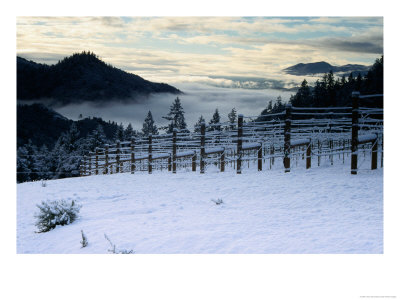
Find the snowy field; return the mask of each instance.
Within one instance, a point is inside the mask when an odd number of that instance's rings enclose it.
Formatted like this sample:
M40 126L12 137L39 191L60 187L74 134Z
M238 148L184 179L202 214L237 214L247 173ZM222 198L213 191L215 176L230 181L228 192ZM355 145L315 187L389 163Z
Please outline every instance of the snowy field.
M334 166L325 165L307 170L301 167L294 168L291 173L284 173L281 167L257 172L255 167L245 168L242 175L236 175L230 167L225 173L220 173L215 169L208 169L205 175L182 170L175 175L167 172L106 175L48 181L45 188L38 182L17 184L17 253L109 253L110 245L103 235L106 234L119 250L133 250L136 254L147 253L303 253L383 253L383 170L368 171L368 165L356 176L350 175L349 162L343 165L335 162ZM37 233L34 216L38 211L37 205L43 200L59 200L75 200L82 205L78 220L67 226L59 226L47 233ZM87 247L81 248L81 229L86 234L89 243ZM216 205L212 200L222 199L224 204Z

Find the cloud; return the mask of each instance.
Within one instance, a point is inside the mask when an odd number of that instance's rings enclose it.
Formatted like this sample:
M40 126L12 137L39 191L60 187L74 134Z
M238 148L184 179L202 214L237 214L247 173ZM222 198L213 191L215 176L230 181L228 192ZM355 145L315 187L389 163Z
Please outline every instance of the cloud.
M181 83L177 87L186 93L179 96L185 113L185 119L191 131L201 114L207 122L211 119L216 108L218 108L223 122L227 120L227 116L231 109L235 107L238 113L242 113L246 116L255 116L260 114L263 109L267 106L269 100L275 100L280 95L283 99L287 101L292 93L276 90L251 90L235 89L211 87L203 84L193 83ZM166 116L172 103L176 96L169 94L160 94L151 96L140 103L131 104L117 103L110 105L95 106L90 104L76 104L55 108L55 110L67 117L76 120L81 113L83 117L92 116L96 116L101 117L105 120L115 121L119 123L122 122L125 126L130 122L135 130L140 130L148 111L151 110L157 126L165 126L168 122L161 116Z
M200 78L208 78L212 75L221 77L238 76L256 77L284 81L289 84L300 79L286 76L281 69L302 62L326 61L334 65L353 63L370 64L383 52L383 18L286 18L194 17L129 18L109 17L17 17L17 53L25 58L44 63L56 63L59 59L84 50L93 51L105 61L121 69L134 73L147 79L169 83L176 82L176 78L187 78L194 75Z

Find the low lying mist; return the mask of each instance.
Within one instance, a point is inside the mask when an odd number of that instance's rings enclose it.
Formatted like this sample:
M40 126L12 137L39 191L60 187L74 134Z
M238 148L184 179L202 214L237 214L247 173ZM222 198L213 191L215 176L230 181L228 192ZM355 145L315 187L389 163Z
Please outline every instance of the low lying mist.
M279 95L285 103L293 92L272 89L256 90L210 87L206 85L194 83L179 83L174 85L185 93L179 96L185 113L185 118L189 129L192 130L194 125L202 114L207 122L211 119L214 112L218 108L222 121L226 121L228 113L235 107L237 112L246 116L255 116L260 114L263 109L267 106L270 100L275 101ZM90 117L100 117L106 121L110 120L121 123L125 126L131 122L134 129L141 130L143 122L149 110L151 111L157 126L163 126L169 122L162 118L167 115L173 100L178 96L169 94L150 95L147 99L143 99L137 103L115 102L98 105L86 102L87 103L52 107L56 111L68 118L78 120L81 114L83 118Z

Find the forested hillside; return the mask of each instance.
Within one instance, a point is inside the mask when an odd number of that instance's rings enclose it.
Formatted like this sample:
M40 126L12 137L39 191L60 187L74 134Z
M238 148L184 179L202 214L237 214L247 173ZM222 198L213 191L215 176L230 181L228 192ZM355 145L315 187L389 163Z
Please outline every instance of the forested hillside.
M81 52L65 58L54 65L50 66L33 62L17 56L17 99L23 100L46 99L58 104L79 103L84 101L97 102L128 101L137 101L136 96L141 95L148 95L154 93L165 93L180 94L181 92L174 87L167 84L150 82L137 75L129 73L114 67L100 60L98 56L90 52Z

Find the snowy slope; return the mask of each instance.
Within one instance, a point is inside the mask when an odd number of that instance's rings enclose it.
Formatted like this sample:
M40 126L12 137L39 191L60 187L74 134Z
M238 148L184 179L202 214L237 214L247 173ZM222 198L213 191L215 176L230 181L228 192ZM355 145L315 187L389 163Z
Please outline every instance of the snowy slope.
M17 253L107 253L110 246L104 235L108 236L118 249L133 250L137 253L383 253L383 170L363 170L356 176L351 176L348 162L344 165L336 162L335 166L314 166L309 171L299 167L286 174L279 168L257 172L255 167L245 168L242 175L237 175L229 167L224 174L210 168L204 175L187 171L181 171L174 175L165 171L149 175L144 173L106 175L48 181L45 188L38 182L17 184ZM36 206L41 200L76 199L82 206L79 219L70 225L57 228L47 233L36 233L34 214L39 211ZM85 248L80 248L81 229L86 235L90 244ZM210 200L222 199L224 203L218 206Z

